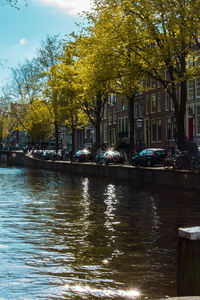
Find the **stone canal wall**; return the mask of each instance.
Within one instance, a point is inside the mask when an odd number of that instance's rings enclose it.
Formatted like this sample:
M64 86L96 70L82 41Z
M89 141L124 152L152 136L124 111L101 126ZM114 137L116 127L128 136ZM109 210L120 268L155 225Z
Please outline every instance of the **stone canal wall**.
M193 190L200 190L200 171L187 171L175 170L159 168L136 168L132 166L126 165L109 165L109 166L92 163L74 163L63 161L55 162L51 161L47 161L41 160L26 156L24 162L25 166L32 167L54 170L62 171L68 175L73 174L84 176L96 177L103 178L108 177L114 179L125 181L132 183L138 183L153 184L172 187L177 188L181 188Z
M0 163L4 163L14 165L24 165L25 156L23 151L20 150L12 151L1 150L0 153Z

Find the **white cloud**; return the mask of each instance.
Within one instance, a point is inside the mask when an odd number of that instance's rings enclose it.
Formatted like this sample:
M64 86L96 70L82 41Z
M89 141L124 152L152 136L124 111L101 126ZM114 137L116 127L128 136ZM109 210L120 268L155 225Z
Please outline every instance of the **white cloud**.
M47 5L58 8L67 14L72 16L76 16L77 15L83 11L88 11L90 8L91 0L37 0L40 2L46 5Z
M25 38L22 38L20 41L20 45L24 46L22 45L26 44L26 42L27 42Z

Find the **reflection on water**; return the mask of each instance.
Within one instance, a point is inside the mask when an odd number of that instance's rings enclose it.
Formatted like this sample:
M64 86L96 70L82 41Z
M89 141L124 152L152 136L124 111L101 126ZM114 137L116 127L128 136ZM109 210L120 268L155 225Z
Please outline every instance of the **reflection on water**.
M75 177L70 177L61 173L20 168L5 168L0 168L0 269L0 299L102 299L156 299L166 295L176 296L176 261L177 229L181 226L197 226L200 222L200 205L197 194L154 188L128 186L89 178Z
M140 295L139 291L133 290L124 291L126 290L105 289L99 289L91 288L91 287L87 285L83 286L84 285L65 285L63 290L75 292L73 293L78 294L79 294L91 296L92 295L99 298L114 298L119 297L135 299L139 297Z

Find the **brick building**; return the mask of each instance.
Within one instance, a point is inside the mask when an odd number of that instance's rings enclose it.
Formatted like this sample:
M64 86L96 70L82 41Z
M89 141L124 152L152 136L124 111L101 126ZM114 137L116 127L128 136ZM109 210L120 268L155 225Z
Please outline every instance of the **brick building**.
M147 147L158 147L165 148L172 152L173 152L176 147L177 131L172 100L167 92L163 88L160 83L150 78L146 83L147 88L145 92L136 95L134 103L135 137L135 146L136 152ZM101 145L105 147L117 147L127 153L128 149L130 135L129 112L126 99L123 95L112 92L109 96L104 112L103 119L101 123ZM188 82L188 100L186 106L185 127L186 139L200 144L200 77L195 78L197 79ZM95 133L91 126L82 130L77 133L77 143L76 148L87 147L91 149L95 142ZM179 96L179 89L177 89L177 93Z

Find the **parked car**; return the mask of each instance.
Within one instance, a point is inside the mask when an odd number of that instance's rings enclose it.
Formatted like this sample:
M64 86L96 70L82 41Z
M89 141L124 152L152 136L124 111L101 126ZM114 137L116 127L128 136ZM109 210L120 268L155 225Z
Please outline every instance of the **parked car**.
M109 151L106 151L102 154L98 156L96 156L96 162L104 164L115 163L123 163L124 161L124 157L117 151L107 150Z
M167 152L165 149L157 148L149 148L142 150L139 154L132 157L132 164L135 166L141 165L144 166L149 166L147 167L153 166L157 164L163 164L164 159L168 156Z
M42 159L43 155L43 151L41 150L34 150L33 154L34 156L35 157L41 159Z
M95 160L96 163L102 163L102 160L103 162L105 152L104 151L96 155Z
M50 160L55 161L62 160L62 155L60 151L59 150L57 154L56 151L52 151L49 157Z
M50 159L52 152L51 150L45 150L44 152L43 150L42 159L45 160L50 160Z
M87 162L92 160L92 154L89 150L85 149L81 149L83 150L78 150L73 156L72 161L77 162Z

